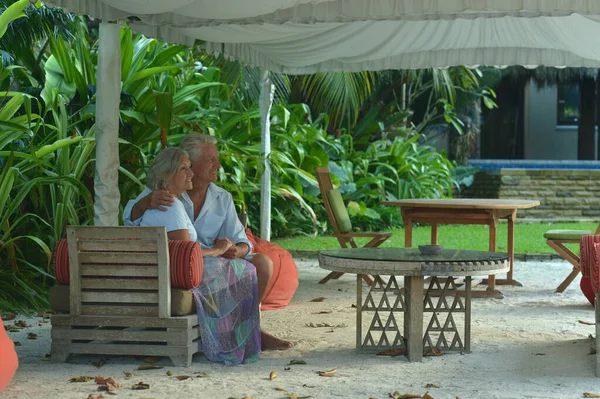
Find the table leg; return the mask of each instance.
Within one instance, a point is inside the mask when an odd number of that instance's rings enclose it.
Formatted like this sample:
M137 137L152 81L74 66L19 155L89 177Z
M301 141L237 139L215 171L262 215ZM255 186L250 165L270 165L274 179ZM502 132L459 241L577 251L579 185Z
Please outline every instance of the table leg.
M496 252L496 237L497 227L498 221L495 215L494 215L489 225L489 252ZM488 275L488 286L487 291L495 291L495 275Z
M404 227L405 233L405 247L408 248L412 247L412 219L409 213L406 209L402 209L402 217L404 221L405 225Z
M508 231L507 244L507 248L509 256L510 268L507 274L507 279L496 279L495 281L496 285L504 285L523 286L521 283L513 279L514 261L514 224L516 220L517 211L518 210L514 209L507 219L508 223L507 233Z
M432 223L431 226L431 244L437 244L438 242L438 224L436 223Z
M407 340L407 357L409 362L421 361L423 354L423 296L424 276L405 276L405 303L406 307L404 321L404 335Z
M471 291L472 281L471 276L467 276L465 280L465 316L464 320L465 324L464 343L465 353L471 353L470 349L471 321Z
M360 352L362 348L362 310L363 312L362 305L362 287L363 275L357 273L357 285L356 290L357 294L356 311L357 311L356 316L356 351Z

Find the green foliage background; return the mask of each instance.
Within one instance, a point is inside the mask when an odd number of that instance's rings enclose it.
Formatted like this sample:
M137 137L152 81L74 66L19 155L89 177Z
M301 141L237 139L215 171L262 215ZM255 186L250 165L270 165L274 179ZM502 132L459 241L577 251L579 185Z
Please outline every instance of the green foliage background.
M327 218L320 200L313 168L329 165L335 183L342 188L357 229L378 230L400 225L397 210L378 206L382 199L452 196L454 164L430 146L420 132L427 123L440 122L462 129L452 104L456 98L455 84L474 95L489 98L489 92L478 88L476 75L461 69L453 71L427 71L389 76L370 74L324 74L307 77L272 76L279 90L271 114L272 152L268 158L272 172L273 235L277 237L300 235L313 236L328 232ZM3 63L0 67L0 295L0 309L23 311L48 307L47 288L54 284L51 252L69 224L93 224L95 150L96 74L98 50L96 25L84 17L72 17L59 10L26 7L25 16L9 24L6 35L14 37L12 42L3 40ZM232 193L238 209L247 211L252 229L258 227L259 204L251 199L258 197L263 169L260 154L260 119L256 93L256 71L238 63L230 63L186 47L167 44L137 35L124 26L121 31L122 85L119 128L120 174L119 178L122 206L143 189L148 167L162 147L177 145L187 133L207 133L219 138L222 168L219 183ZM410 83L411 99L428 98L427 117L413 124L410 101L396 101L381 85L389 86L390 79ZM31 28L26 21L43 21ZM2 0L0 6L6 7L14 2Z

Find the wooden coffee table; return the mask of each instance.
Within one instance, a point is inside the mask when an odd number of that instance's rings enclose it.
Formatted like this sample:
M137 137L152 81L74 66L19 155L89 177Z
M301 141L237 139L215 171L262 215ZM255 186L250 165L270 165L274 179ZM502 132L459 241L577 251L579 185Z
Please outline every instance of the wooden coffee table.
M320 251L319 264L322 268L336 272L357 274L356 351L405 351L409 361L421 361L424 351L455 351L470 352L471 288L471 276L495 275L509 270L509 255L506 253L444 249L439 255L421 255L418 249L406 248L352 248L338 250ZM363 298L363 275L375 275L374 281ZM461 338L454 315L464 313L464 333ZM437 278L465 276L464 292L460 292L453 278ZM362 316L370 317L370 324L364 335L362 331ZM427 328L423 331L424 313L432 313ZM424 276L432 276L427 291L424 290ZM404 289L399 286L397 276L404 276ZM403 318L403 335L400 329L399 316ZM429 294L436 290L436 296ZM380 276L391 276L386 279Z

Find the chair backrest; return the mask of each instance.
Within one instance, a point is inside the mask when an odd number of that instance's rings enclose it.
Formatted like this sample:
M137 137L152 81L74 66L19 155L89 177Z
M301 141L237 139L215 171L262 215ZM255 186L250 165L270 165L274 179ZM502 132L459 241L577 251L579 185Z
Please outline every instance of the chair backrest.
M330 223L335 234L340 234L340 230L332 210L327 193L334 188L331 178L329 169L326 167L316 167L315 170L317 181L319 185L322 200L326 210Z
M86 315L109 316L141 316L167 318L171 316L171 302L170 275L167 234L165 227L110 227L68 226L67 230L70 270L70 312L72 316Z

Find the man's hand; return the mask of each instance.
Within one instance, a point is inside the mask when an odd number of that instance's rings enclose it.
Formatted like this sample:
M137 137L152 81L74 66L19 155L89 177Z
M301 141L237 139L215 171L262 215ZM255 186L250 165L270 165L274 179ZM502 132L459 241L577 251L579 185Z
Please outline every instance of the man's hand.
M134 205L131 212L130 218L132 221L140 218L147 209L157 209L163 211L167 210L166 206L170 206L173 204L174 198L168 191L164 190L155 190L143 198Z
M168 207L172 206L175 199L173 195L169 191L163 190L156 190L151 192L148 196L146 196L148 203L147 209L157 209L162 211L166 211Z

